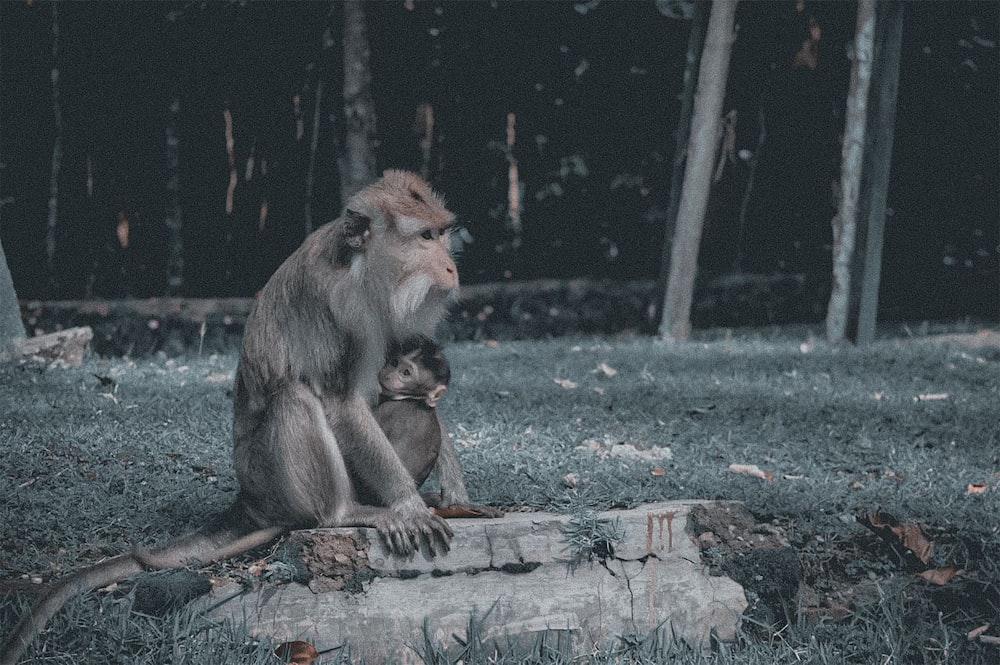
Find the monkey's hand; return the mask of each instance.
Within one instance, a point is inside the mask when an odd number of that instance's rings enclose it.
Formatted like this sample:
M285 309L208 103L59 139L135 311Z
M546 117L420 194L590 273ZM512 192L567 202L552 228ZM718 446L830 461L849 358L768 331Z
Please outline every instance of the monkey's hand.
M393 504L375 520L375 527L389 549L395 554L409 556L419 549L421 542L425 543L431 556L449 551L453 532L443 518L430 512L419 497L408 497Z

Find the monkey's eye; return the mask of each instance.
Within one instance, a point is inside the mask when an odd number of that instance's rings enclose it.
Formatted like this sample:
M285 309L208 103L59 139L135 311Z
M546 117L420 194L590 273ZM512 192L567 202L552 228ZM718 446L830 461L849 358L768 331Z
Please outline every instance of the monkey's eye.
M412 372L409 368L405 368L401 372L403 376L408 377L410 376Z
M430 229L427 229L420 234L421 238L428 240L432 240L434 237L434 231Z

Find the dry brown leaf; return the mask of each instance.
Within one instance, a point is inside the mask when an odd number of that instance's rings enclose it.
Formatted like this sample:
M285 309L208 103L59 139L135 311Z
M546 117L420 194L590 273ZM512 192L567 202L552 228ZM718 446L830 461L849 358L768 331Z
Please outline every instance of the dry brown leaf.
M967 487L967 494L977 494L986 492L988 488L988 485L984 483L970 483Z
M569 473L564 476L563 482L566 487L571 489L576 487L580 483L581 479L580 475L576 473Z
M448 506L438 506L429 508L431 512L443 518L451 519L492 517L490 511L480 506L468 505L452 505Z
M315 647L310 643L302 641L291 641L280 644L275 650L275 656L279 658L283 663L298 665L309 665L320 655Z
M936 401L945 400L949 398L949 393L924 393L926 394L921 394L914 398L914 401Z
M979 641L984 644L995 646L1000 646L1000 637L989 635L979 635Z
M892 534L902 546L911 552L923 563L928 563L933 556L934 544L925 537L919 525L912 523L899 523L892 515L882 512L876 512L859 517L858 521L885 538L887 534Z
M574 381L567 379L553 379L555 383L566 389L573 389L577 387L577 385Z
M954 578L958 571L954 566L948 566L946 567L931 569L921 572L919 577L933 584L941 586L947 584L950 580Z
M665 471L663 468L659 467L654 467L651 471L652 476L657 476L657 477L665 475Z
M967 633L967 639L972 640L976 639L980 635L990 628L990 624L987 623L975 628Z
M618 373L617 370L611 367L607 363L603 362L598 365L597 370L602 373L609 378L614 377Z
M769 482L773 482L773 472L761 470L757 465L734 464L729 465L728 469L732 472L753 476Z

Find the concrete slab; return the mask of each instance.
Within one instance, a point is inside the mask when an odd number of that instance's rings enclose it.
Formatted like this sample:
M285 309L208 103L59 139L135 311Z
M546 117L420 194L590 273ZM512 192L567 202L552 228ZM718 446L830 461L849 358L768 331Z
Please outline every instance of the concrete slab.
M577 551L581 559L572 570L569 563L574 553L566 534L573 516L544 513L512 513L501 519L451 520L455 536L450 554L433 558L421 555L406 559L389 555L372 529L333 529L296 532L290 538L302 563L313 576L309 584L288 583L242 594L210 611L212 616L243 622L254 632L267 634L280 641L303 640L313 643L320 651L346 644L354 656L363 656L368 662L417 661L415 647L424 644L424 625L439 645L455 645L454 635L464 639L471 615L482 619L482 632L491 639L531 639L543 630L564 631L576 653L585 653L624 634L645 634L662 625L688 641L706 643L711 633L723 640L732 639L747 603L741 586L729 578L710 576L700 560L699 547L685 531L691 507L711 502L669 502L598 514L601 519L618 521L620 539L610 542L600 539ZM235 585L215 591L216 598L233 593Z

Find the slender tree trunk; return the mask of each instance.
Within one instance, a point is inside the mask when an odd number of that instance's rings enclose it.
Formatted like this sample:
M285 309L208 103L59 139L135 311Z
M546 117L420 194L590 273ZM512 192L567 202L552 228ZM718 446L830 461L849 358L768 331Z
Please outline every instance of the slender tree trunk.
M758 113L759 129L757 145L750 163L750 168L741 203L738 216L738 229L736 241L736 255L733 265L733 271L738 274L742 273L746 239L746 219L753 193L761 153L767 137L764 107L762 103Z
M852 310L848 328L848 337L857 344L870 343L874 338L876 325L885 221L892 156L899 77L903 23L903 3L899 0L888 0L877 4L876 37L873 58L872 87L876 92L870 100L868 121L872 131L868 132L863 181L859 206L859 245L856 252L855 275L860 283L852 295Z
M733 0L715 0L712 5L693 108L692 132L689 143L684 177L671 253L670 268L664 302L660 330L661 337L682 341L687 339L690 333L690 315L701 235L710 189L715 152L718 141L732 45L735 39L734 29L737 1Z
M326 25L322 37L322 45L321 52L315 63L315 85L310 140L308 152L304 199L304 215L305 235L308 236L314 228L313 217L313 203L315 188L317 156L321 131L321 126L325 77L327 75L331 51L335 43L332 26L336 5L332 4L327 14ZM297 119L297 141L302 137L302 122L301 115L296 108Z
M0 352L10 349L21 339L25 339L25 331L20 315L19 305L11 276L2 245L0 245Z
M59 185L63 149L62 142L62 122L59 77L59 43L60 29L58 17L59 2L52 2L52 44L51 55L52 59L51 78L53 120L54 128L54 138L51 165L47 223L45 240L46 266L50 287L56 283L55 267L56 243L56 232L58 217Z
M166 265L167 277L167 295L171 296L179 294L183 286L184 260L183 227L182 209L180 201L179 148L177 131L180 100L176 96L170 103L167 125L165 129L166 155L166 187L168 198L166 214L164 220L168 235L168 252Z
M421 175L426 181L431 181L431 163L434 141L434 114L433 107L430 103L426 102L417 106L414 124L414 131L419 137L419 145L421 153Z
M826 322L828 342L838 343L845 339L851 292L851 270L855 247L859 196L865 147L868 95L870 85L875 21L875 0L859 0L858 5L851 82L847 103L843 141L840 182L840 204L838 212L833 219L833 258L832 287Z
M371 92L370 51L367 36L363 3L359 0L346 0L343 5L344 75L343 91L345 124L345 143L340 164L342 204L346 204L350 196L372 182L376 176L376 163L373 146L376 129L376 118Z
M321 70L317 67L317 76L314 100L314 110L312 122L312 129L308 157L308 161L305 185L304 218L306 237L310 234L314 228L312 217L312 203L314 191L315 171L316 158L319 139L323 90L324 84Z
M662 305L671 264L671 251L675 232L691 126L695 92L699 74L700 59L704 44L711 3L707 1L695 2L686 54L680 112L675 137L675 145L672 164L669 198L666 214L661 252L661 263L655 300L659 311L652 321L662 320ZM660 333L664 334L662 327Z

